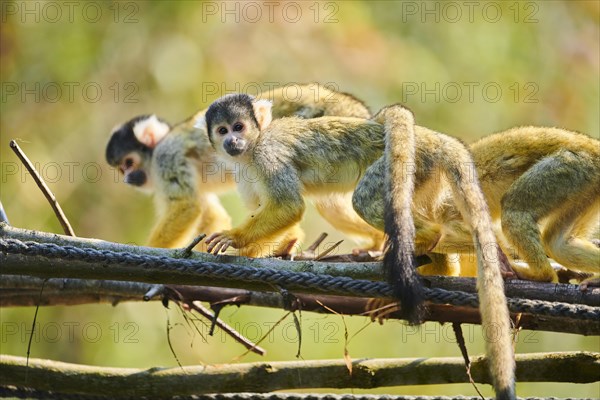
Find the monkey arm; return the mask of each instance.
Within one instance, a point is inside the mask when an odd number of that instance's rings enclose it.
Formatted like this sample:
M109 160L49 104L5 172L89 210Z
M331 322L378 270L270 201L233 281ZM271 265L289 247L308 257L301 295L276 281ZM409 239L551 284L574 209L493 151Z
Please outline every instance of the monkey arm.
M183 198L185 199L167 201L165 205L165 210L152 230L148 243L149 246L156 247L171 248L185 245L185 241L190 233L190 231L198 217L201 210L195 198Z
M285 165L281 163L274 167L262 169L263 182L257 182L256 184L240 186L240 190L255 190L259 200L259 206L239 227L211 235L205 242L209 244L207 251L215 253L224 252L229 246L240 249L257 244L263 244L269 240L275 240L301 220L305 210L305 204L301 194L301 184L296 171L292 165Z
M291 207L283 207L268 201L264 206L262 206L239 226L236 228L211 235L205 242L209 244L207 251L215 254L226 251L230 246L238 249L256 245L266 244L271 239L275 240L279 236L301 220L305 208L304 203ZM272 243L277 247L278 243Z
M209 203L206 208L200 201L203 197L198 194L196 168L183 151L186 147L183 138L174 135L164 139L160 146L156 147L153 157L153 163L157 166L153 170L152 178L156 186L155 201L159 216L158 221L152 230L149 240L149 245L155 247L165 247L170 248L184 245L202 211L211 208ZM209 210L206 218L210 218L212 214Z

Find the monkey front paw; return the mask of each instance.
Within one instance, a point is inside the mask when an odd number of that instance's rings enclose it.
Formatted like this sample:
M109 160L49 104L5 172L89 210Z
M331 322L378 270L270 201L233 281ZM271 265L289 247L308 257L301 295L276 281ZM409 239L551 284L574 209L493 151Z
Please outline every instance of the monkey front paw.
M207 245L207 252L212 253L216 255L220 252L224 252L230 247L238 248L236 241L233 235L228 231L224 231L212 234L204 241Z

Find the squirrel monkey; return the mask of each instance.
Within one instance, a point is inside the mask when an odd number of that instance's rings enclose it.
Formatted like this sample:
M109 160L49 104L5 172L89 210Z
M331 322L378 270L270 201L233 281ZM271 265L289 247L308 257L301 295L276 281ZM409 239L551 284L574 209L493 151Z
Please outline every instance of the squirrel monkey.
M600 141L586 135L555 128L533 127L519 127L485 137L472 145L471 150L477 174L491 214L498 239L508 255L515 254L528 263L527 267L511 263L518 276L525 279L556 282L558 278L549 261L547 255L570 270L600 274L600 249L594 240L594 232L600 231ZM467 253L473 250L472 232L454 202L446 182L439 182L439 194L424 204L414 203L417 253ZM366 220L381 228L384 224L378 221L384 214L384 192L374 190L384 181L380 176L386 168L381 159L369 170L357 189L357 197L362 190L364 199L355 199L355 207ZM434 254L434 264L423 267L427 273L449 274L442 254ZM465 275L462 264L460 274ZM443 263L435 267L436 262Z
M515 254L529 265L525 267L513 263L512 267L520 278L532 280L557 282L558 278L548 259L550 257L568 269L583 272L600 273L600 250L593 240L594 231L600 230L600 142L586 135L556 128L530 127L518 127L483 138L472 145L471 149L483 190L489 205L492 217L500 228L496 235L505 240L504 246L509 255ZM433 250L464 246L466 229L461 225L460 214L456 213L451 202L446 202L444 213L454 218L442 222L440 241Z
M420 217L420 213L435 211L430 209L446 191L438 189L440 177L449 186L454 203L468 224L476 250L478 267L478 290L482 327L494 328L494 338L486 341L486 351L497 398L515 399L514 378L515 363L512 348L510 317L505 296L500 264L506 261L497 245L488 208L475 171L469 169L473 161L467 148L458 140L422 127L414 125L414 117L409 110L396 106L380 111L386 120L395 124L386 137L386 153L369 168L355 190L353 200L356 211L374 226L386 232L389 243L384 256L384 266L389 272L404 274L406 282L418 282L415 270L401 266L406 262L403 247L412 248L412 243L401 242L409 236L401 231L417 229L414 233L418 242L420 233L427 228L427 221ZM407 181L409 186L415 185L412 201L415 221L410 218L411 206L406 200L410 188L406 190ZM412 147L415 155L412 160L405 147ZM417 304L422 300L414 299Z
M204 115L205 110L201 110L190 118L172 127L161 119L153 115L138 116L114 129L106 149L106 159L110 165L118 168L123 173L125 182L148 193L153 193L158 219L150 235L149 245L155 247L175 247L184 245L193 234L201 232L214 232L230 228L231 222L230 217L220 203L217 194L235 187L234 174L227 164L219 160L209 141L205 130L193 126L195 121ZM277 88L261 94L259 98L273 98L272 118L295 116L302 118L312 118L328 115L335 115L368 118L370 113L366 106L359 100L348 94L330 90L321 85L312 84ZM319 213L338 230L365 242L369 248L380 249L383 243L383 234L365 223L354 211L351 204L351 194L342 195L325 193L314 201ZM302 235L298 229L295 234Z
M254 180L240 180L238 187L249 209L253 210L251 216L239 227L214 234L207 238L208 251L216 254L231 247L244 249L255 242L278 236L299 222L305 211L304 197L329 193L351 193L367 168L384 153L386 132L393 130L401 135L405 132L408 146L398 147L398 151L409 164L414 157L414 148L409 131L396 129L397 106L371 120L339 117L325 117L308 120L287 118L271 121L270 102L239 94L223 97L212 104L199 124L204 125L217 152L225 159L237 161L241 167L237 170L254 170ZM410 210L412 189L411 179L408 175L402 199L408 222L397 231L403 235L397 250L399 265L390 270L390 280L396 289L395 294L401 300L403 316L413 323L421 322L421 284L414 269L413 251L410 245L413 240L413 227Z
M218 99L209 107L204 117L197 120L201 129L206 129L217 154L224 160L237 163L239 171L247 171L245 179L239 179L238 188L246 205L254 212L240 227L211 235L207 240L209 252L217 253L230 247L244 249L266 240L274 240L300 222L305 209L303 195L326 196L338 195L348 198L365 169L380 156L383 150L383 127L375 122L362 118L328 116L312 119L302 119L295 117L272 120L271 102L242 94L232 94Z
M557 282L558 278L546 255L569 269L600 274L600 250L591 240L592 232L600 226L600 142L586 135L555 128L531 127L520 127L483 138L471 146L475 161L493 218L501 221L502 231L509 243L529 267L512 266L519 277L532 280Z

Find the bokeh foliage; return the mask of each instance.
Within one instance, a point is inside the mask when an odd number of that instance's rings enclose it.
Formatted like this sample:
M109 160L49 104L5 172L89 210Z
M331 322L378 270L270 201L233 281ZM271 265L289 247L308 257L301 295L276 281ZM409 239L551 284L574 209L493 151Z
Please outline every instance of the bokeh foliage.
M153 209L151 199L126 187L104 161L104 149L111 127L137 114L154 112L173 123L179 121L227 91L266 89L272 84L312 82L330 83L365 100L374 112L385 104L401 102L415 112L417 123L471 141L487 134L518 125L560 126L599 137L600 57L599 3L595 1L506 2L308 1L290 4L282 2L172 2L1 2L0 48L1 84L0 154L2 168L1 199L14 226L60 232L60 227L37 188L7 146L14 137L40 169L60 201L78 235L116 241L143 244L152 223ZM100 365L139 366L176 365L165 341L165 313L158 304L127 304L112 308L106 305L43 308L40 313L40 340L34 341L32 356ZM357 335L348 346L352 357L403 357L458 356L450 328L427 323L419 332L393 321L382 327L373 324ZM172 333L180 359L185 363L223 363L242 353L241 348L230 341L193 339L174 309L167 311L176 325ZM342 357L344 328L341 318L303 315L303 358ZM597 338L526 332L519 337L517 351L600 350ZM24 354L32 309L2 310L2 353ZM254 339L252 329L266 333L267 326L281 318L283 312L248 309L224 311L224 318ZM596 385L519 384L519 395L600 396L600 387ZM286 324L267 344L269 361L291 359L295 355L294 330ZM343 238L310 210L304 224L309 240L325 229L332 242ZM468 385L395 389L397 393L474 394ZM245 213L235 193L223 197L237 223ZM484 351L478 328L467 343L472 355ZM356 332L366 321L358 318L346 319L349 331ZM136 344L123 337L135 330ZM101 329L100 339L93 341L96 327ZM354 247L348 240L342 250Z

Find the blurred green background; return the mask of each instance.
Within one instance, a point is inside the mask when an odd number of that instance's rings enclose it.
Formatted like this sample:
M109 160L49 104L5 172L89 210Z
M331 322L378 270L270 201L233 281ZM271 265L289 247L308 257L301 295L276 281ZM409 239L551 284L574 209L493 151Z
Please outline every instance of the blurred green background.
M495 2L327 1L283 2L14 2L1 2L1 89L0 152L2 171L0 196L13 226L62 233L60 226L39 190L8 147L9 139L17 139L57 196L77 235L143 245L153 221L152 199L124 185L104 161L104 148L112 127L140 113L156 113L174 124L228 92L265 90L274 85L309 82L328 83L364 99L374 112L386 104L401 102L415 112L417 123L459 137L468 143L484 135L518 125L560 126L599 137L600 42L599 1ZM166 318L170 315L174 348L183 364L226 363L244 352L240 346L219 335L205 340L189 331L176 308L166 311L157 303L42 308L30 356L86 364L129 367L176 366L166 341ZM459 356L450 327L428 323L418 330L390 320L383 327L358 317L344 319L351 335L358 332L348 346L351 357L410 357ZM303 359L342 358L345 326L340 317L303 314ZM523 331L518 337L517 352L600 350L599 338ZM1 353L25 355L33 308L1 309ZM256 339L285 314L281 311L247 308L225 310L221 317L251 339ZM520 396L577 396L600 397L600 385L546 384L518 384ZM297 337L290 317L262 344L269 350L265 360L294 360ZM476 395L470 384L379 389L378 393ZM343 238L310 209L303 224L309 240L326 230L332 243ZM480 329L470 326L465 334L471 355L483 353ZM237 224L245 212L235 192L222 197ZM346 252L354 246L346 240L341 250ZM242 361L260 360L258 356L245 356ZM489 387L481 385L486 396L491 394Z

